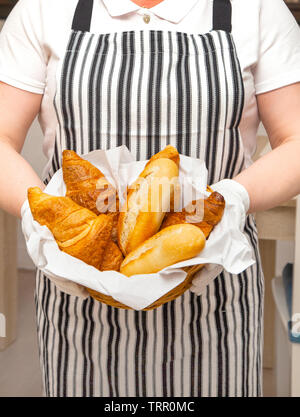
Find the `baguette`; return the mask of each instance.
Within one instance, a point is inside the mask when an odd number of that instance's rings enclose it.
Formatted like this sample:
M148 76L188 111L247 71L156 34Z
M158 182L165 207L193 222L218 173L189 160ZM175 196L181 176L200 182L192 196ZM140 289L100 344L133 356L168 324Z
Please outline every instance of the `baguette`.
M198 254L204 247L206 241L205 236L199 228L190 224L178 224L165 228L156 234L143 243L126 257L122 263L120 268L120 272L128 277L137 274L145 274L156 273L167 267L176 263L182 261L192 258Z
M172 203L174 191L178 178L178 167L176 163L170 159L166 158L161 158L155 160L148 164L133 185L130 187L125 204L121 210L118 223L118 243L120 248L125 256L147 239L157 233L165 215L170 209Z
M167 145L165 148L151 157L146 166L148 165L155 160L163 158L165 158L173 160L179 168L180 156L176 148L175 148L171 145Z

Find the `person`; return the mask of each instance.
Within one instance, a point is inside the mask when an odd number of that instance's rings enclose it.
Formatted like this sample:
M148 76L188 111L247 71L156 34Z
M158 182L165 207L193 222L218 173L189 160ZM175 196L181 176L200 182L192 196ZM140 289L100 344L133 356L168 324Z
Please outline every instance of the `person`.
M61 165L61 150L71 149L83 154L96 149L106 149L125 144L138 159L147 159L170 142L183 154L203 159L208 169L208 182L239 201L242 228L251 243L256 263L237 276L221 270L216 277L207 270L208 283L201 291L196 277L191 291L151 311L122 310L97 302L91 297L84 299L61 290L38 270L35 297L38 340L45 396L160 396L164 397L255 396L262 396L263 279L256 228L253 213L271 208L300 193L300 167L298 162L300 150L300 29L283 0L69 0L20 0L5 23L0 39L0 206L18 217L30 186L44 187ZM43 147L48 160L42 181L20 154L29 127L38 114L44 135ZM254 163L250 160L256 148L256 134L260 120L264 124L273 150Z

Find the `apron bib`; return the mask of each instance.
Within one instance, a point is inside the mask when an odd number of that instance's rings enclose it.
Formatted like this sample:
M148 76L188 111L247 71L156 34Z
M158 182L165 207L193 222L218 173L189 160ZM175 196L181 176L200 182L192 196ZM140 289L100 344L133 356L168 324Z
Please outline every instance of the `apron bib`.
M180 153L205 160L208 170L209 184L236 176L244 167L244 153L239 128L244 102L244 91L242 75L231 31L231 4L229 0L214 0L213 15L213 29L207 34L189 34L181 32L156 30L119 32L100 34L90 33L93 0L78 0L66 53L57 70L57 90L54 103L58 121L51 169L45 181L49 181L56 170L61 167L61 154L64 149L71 149L81 154L96 150L126 145L138 160L149 158L168 144L175 146ZM36 304L39 344L46 396L179 396L261 396L263 280L258 249L258 241L254 219L251 214L246 221L245 231L252 244L258 262L242 274L234 275L223 272L207 288L201 298L188 291L177 299L149 312L121 310L100 303L90 298L84 300L64 294L38 271L37 275Z

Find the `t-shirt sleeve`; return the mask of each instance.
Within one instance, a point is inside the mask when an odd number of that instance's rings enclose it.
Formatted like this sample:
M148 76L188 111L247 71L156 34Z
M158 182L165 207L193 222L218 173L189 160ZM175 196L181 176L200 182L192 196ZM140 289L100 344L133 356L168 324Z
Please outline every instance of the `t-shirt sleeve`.
M43 32L43 22L39 0L19 0L7 19L0 34L0 80L15 87L35 93L43 94L45 86L47 59L48 60L46 48L44 47Z
M256 64L252 69L254 77L256 95L262 93L269 91L300 81L300 29L295 19L283 0L261 0L260 15L260 20L259 25L260 29L258 49L258 59Z

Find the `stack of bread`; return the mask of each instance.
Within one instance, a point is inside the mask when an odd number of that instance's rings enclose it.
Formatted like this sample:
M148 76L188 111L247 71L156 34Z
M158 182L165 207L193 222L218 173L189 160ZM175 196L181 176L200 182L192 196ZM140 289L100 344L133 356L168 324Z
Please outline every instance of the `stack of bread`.
M62 197L48 195L36 187L28 189L28 200L34 220L49 228L61 250L102 271L118 271L127 276L156 273L171 265L194 257L204 248L206 240L217 223L221 220L225 205L224 199L218 192L212 192L207 199L194 201L178 213L176 209L176 199L180 198L178 177L179 173L180 156L175 148L169 145L150 159L137 179L128 189L124 197L125 203L120 207L117 191L100 170L73 151L67 150L63 152L63 176L66 187L66 196ZM203 216L197 217L199 204L203 207Z

